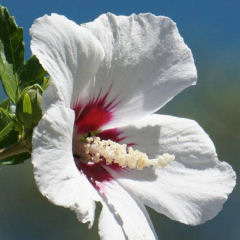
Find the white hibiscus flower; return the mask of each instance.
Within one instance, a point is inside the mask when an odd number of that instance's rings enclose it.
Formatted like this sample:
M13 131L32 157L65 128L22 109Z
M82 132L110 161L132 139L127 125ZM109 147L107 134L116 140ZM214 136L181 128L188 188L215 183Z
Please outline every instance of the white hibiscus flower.
M52 84L45 92L42 99L43 117L34 131L32 157L35 179L42 194L55 204L70 208L75 211L79 220L92 226L94 220L95 202L100 201L102 206L99 222L99 233L102 240L150 240L157 239L153 226L144 205L146 205L176 221L192 225L200 224L216 216L235 184L235 173L227 163L218 160L213 143L197 123L191 120L155 114L154 113L185 88L196 83L196 70L191 52L179 34L176 25L168 18L145 14L127 16L116 16L110 13L102 15L94 21L80 26L62 16L55 14L37 19L31 29L32 40L31 49L52 78Z

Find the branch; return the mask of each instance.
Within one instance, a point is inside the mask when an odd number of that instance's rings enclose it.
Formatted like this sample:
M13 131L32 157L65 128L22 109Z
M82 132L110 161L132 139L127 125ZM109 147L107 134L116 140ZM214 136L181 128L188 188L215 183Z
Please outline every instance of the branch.
M26 152L30 153L29 150L24 144L20 143L18 143L11 145L12 146L6 148L0 149L0 161L9 157L10 157L23 153L28 153Z

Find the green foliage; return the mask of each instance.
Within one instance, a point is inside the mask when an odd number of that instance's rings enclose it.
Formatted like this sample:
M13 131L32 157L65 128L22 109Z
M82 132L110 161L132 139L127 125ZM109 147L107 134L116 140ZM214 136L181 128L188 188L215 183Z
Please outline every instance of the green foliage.
M23 29L17 26L14 17L10 16L7 9L3 7L0 7L0 41L1 39L0 46L0 74L2 81L4 89L6 93L12 101L15 104L18 96L18 73L20 73L22 68L24 64L24 52L23 33Z
M18 132L13 129L12 130L8 132L8 133L0 142L0 149L6 148L17 142L18 138Z
M44 77L46 76L46 72L42 67L38 60L35 56L32 56L26 63L24 66L22 71L20 75L20 87L22 88L27 87L31 85L36 84L43 85L44 83Z
M19 164L30 157L32 132L33 132L33 127L37 125L42 116L41 105L41 95L43 91L49 84L48 78L46 77L47 73L42 67L37 58L33 55L25 64L24 59L23 29L17 26L14 17L10 16L7 8L0 6L0 78L5 92L9 98L0 103L0 165Z
M0 115L0 149L3 148L7 147L15 143L18 139L18 133L15 129L15 124L13 120L10 120L8 116L6 116L1 110Z
M14 103L16 103L17 96L18 92L17 94L18 88L17 90L18 83L18 79L16 74L14 74L13 67L13 65L8 63L4 54L4 48L2 42L0 42L0 74L3 86L6 93L12 101Z
M13 144L17 141L18 137L18 133L15 129L16 127L14 122L11 118L12 116L10 112L9 114L10 104L10 100L8 99L6 99L0 103L0 149L3 148L4 148Z
M8 99L3 100L0 104L0 107L6 110L9 110L10 106L10 100Z
M8 137L7 136L14 128L14 123L15 122L11 121L7 124L7 126L3 128L0 132L0 142L6 138L4 137Z
M4 51L6 58L7 62L13 65L13 73L20 72L22 67L23 67L24 61L24 52L23 33L23 29L20 27L18 27L15 21L15 18L9 15L8 10L4 7L0 7L0 38L4 46Z
M8 111L10 107L10 101L9 99L5 99L4 101L0 103L0 130L4 128L4 125L5 127L8 123L9 122ZM7 111L7 115L6 117L6 113Z

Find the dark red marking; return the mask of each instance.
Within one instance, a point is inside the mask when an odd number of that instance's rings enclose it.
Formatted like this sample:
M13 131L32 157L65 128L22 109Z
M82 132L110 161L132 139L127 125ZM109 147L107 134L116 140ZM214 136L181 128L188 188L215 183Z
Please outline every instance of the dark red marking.
M76 164L79 170L83 172L87 177L88 179L97 190L103 190L101 189L100 189L98 184L96 183L100 182L109 181L113 179L113 178L108 171L105 170L101 164L95 164L85 163L80 160L76 159L75 160Z
M111 129L105 130L98 134L99 137L103 140L109 140L109 139L115 142L119 143L123 141L129 137L125 136L121 136L125 133L123 131L117 128L115 128ZM127 143L128 148L129 147L132 146L136 146L137 144L133 142L129 142L131 143Z
M126 139L126 137L120 135L124 134L122 133L124 132L116 128L113 129L111 129L105 130L98 134L99 137L103 140L109 140L109 139L113 141L118 142L118 143Z
M75 120L75 127L77 127L77 131L79 134L83 134L99 130L101 127L108 123L112 120L114 115L114 111L116 107L120 102L116 102L116 98L110 101L107 99L110 92L112 86L110 86L110 87L105 95L101 96L101 89L97 97L93 97L84 107L81 103L78 103L74 104L73 109L75 112L76 119Z

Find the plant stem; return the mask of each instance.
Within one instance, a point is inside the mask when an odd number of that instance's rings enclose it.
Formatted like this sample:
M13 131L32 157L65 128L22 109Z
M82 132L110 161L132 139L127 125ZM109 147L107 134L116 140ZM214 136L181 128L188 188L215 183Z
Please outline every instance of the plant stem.
M14 156L21 153L29 152L29 148L28 150L27 148L24 144L20 143L18 143L11 145L12 146L6 148L0 149L0 161L9 157Z

